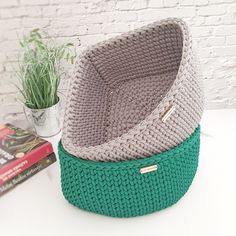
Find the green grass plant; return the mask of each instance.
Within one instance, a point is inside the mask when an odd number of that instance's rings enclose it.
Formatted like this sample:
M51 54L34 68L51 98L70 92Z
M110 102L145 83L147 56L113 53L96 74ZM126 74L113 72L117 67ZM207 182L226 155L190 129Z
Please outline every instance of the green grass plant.
M72 43L65 43L58 46L52 38L43 38L41 33L39 29L33 29L28 36L24 36L20 42L21 50L21 54L19 60L19 68L18 77L20 81L20 85L18 88L23 97L23 101L28 108L33 109L41 109L50 107L54 105L59 101L58 90L61 78L60 74L61 70L61 61L64 60L73 63L74 57L74 47Z

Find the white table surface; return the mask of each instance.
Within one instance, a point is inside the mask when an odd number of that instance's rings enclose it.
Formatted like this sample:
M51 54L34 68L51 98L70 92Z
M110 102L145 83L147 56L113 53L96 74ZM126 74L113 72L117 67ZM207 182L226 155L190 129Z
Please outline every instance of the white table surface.
M236 236L236 110L214 110L205 112L201 123L202 127L200 158L198 171L193 183L186 195L175 205L159 212L140 217L124 219L111 218L83 211L71 205L64 199L60 189L60 174L58 161L51 166L37 174L11 191L0 198L0 235L3 236L28 236L37 235L44 236L48 235L53 236L66 235L70 236L79 235L87 236L91 235L102 236L124 236L128 235L143 236L147 235L164 236L168 235L175 236L181 235L182 236ZM60 137L58 136L52 139L56 153L57 143Z

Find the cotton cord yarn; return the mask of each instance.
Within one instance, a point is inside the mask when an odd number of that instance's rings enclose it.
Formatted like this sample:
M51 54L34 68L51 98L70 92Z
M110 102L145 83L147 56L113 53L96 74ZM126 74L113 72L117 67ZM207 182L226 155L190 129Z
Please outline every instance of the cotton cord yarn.
M119 162L99 162L81 159L68 153L63 147L61 143L59 145L59 152L61 171L62 190L65 197L70 203L82 209L101 214L114 217L130 217L143 215L157 211L167 207L177 202L186 192L191 184L197 169L200 139L200 128L198 127L192 135L185 141L176 147L165 152L144 159L123 161ZM146 167L155 165L158 166L156 170L147 173L141 174L140 170Z
M200 121L203 110L203 103L202 82L197 59L192 44L192 39L185 21L175 18L160 21L97 44L86 50L77 60L74 70L74 74L71 78L67 100L62 138L63 147L70 153L83 159L108 162L130 160L148 157L170 149L178 145L193 133ZM175 108L170 117L164 123L162 117L171 106Z
M201 76L197 58L193 48L191 36L185 22L175 18L159 21L95 45L89 48L77 59L73 76L70 81L66 107L62 138L58 148L61 168L61 185L64 196L70 203L84 210L115 217L129 217L147 214L163 209L175 203L185 194L192 182L197 169L200 143L200 122L203 110L203 93Z

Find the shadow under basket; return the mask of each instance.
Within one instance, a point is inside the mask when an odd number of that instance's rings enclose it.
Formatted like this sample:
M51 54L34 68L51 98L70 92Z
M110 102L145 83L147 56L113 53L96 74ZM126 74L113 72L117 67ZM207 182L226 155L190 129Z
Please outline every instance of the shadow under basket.
M177 202L186 192L191 184L197 170L200 142L200 125L190 137L176 147L164 152L144 159L115 162L100 162L81 159L68 153L63 147L60 141L59 146L59 154L61 170L61 184L63 193L66 199L72 204L82 209L101 214L114 217L133 217L148 214L165 208Z

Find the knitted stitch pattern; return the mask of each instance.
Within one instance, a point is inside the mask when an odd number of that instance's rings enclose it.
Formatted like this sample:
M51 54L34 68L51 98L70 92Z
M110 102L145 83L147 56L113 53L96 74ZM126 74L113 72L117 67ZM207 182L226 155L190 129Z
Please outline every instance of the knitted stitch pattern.
M81 159L68 153L63 147L61 143L59 145L59 153L61 169L61 180L62 190L65 197L70 203L82 209L93 212L115 217L129 217L142 215L163 209L177 202L185 193L191 184L197 169L200 139L200 127L198 127L192 135L182 143L176 147L172 149L145 159L116 162L99 162ZM142 174L139 172L143 167L157 165L157 170Z
M145 158L173 148L182 142L193 133L200 121L203 109L203 102L202 83L198 68L198 62L192 46L192 40L187 25L181 19L169 19L151 24L95 45L88 49L77 59L74 70L74 74L70 81L62 137L63 147L70 153L83 159L102 161L118 161ZM163 123L162 117L170 107L176 108L169 118Z

